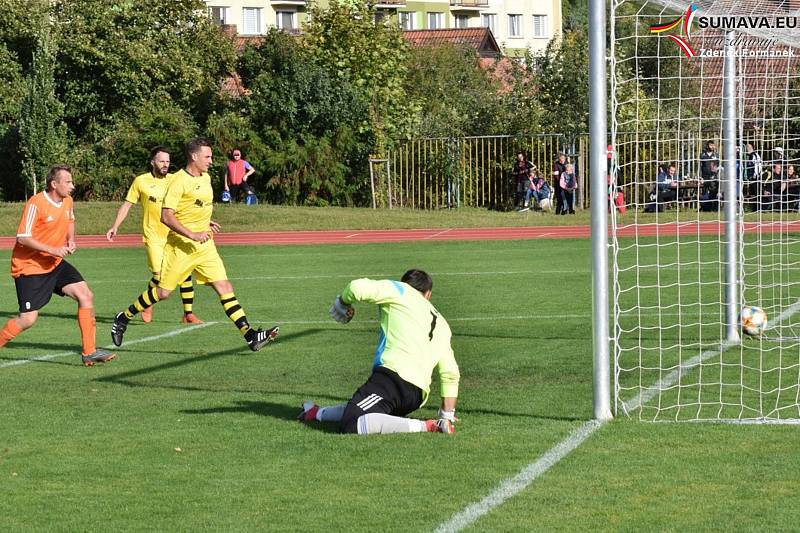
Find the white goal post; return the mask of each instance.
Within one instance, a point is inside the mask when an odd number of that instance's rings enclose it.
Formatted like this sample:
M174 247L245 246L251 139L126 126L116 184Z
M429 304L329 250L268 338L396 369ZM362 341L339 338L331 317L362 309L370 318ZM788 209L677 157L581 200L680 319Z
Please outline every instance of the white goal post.
M595 417L601 419L620 414L650 421L720 421L800 423L800 176L800 0L700 0L690 4L669 0L590 0L590 152L594 286ZM740 336L739 312L745 305L764 308L770 323L761 337ZM627 211L608 210L610 193L622 193Z

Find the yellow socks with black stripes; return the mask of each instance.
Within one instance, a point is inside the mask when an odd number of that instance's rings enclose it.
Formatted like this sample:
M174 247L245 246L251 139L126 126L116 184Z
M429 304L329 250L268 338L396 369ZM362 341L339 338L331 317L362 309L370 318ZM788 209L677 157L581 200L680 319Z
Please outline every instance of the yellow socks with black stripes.
M233 322L243 335L246 335L251 328L248 322L244 311L236 298L234 293L229 293L220 295L220 301L229 319Z

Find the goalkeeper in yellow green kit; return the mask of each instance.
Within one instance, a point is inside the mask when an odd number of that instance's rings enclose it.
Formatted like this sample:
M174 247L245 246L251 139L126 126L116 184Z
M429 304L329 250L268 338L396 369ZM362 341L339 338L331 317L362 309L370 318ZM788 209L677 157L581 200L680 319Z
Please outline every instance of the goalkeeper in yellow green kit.
M360 279L350 282L332 304L330 315L339 322L348 323L354 315L353 302L367 302L377 304L380 309L380 335L370 378L355 393L349 402L329 407L321 407L310 401L304 402L300 420L339 421L341 433L376 434L424 432L453 433L460 374L451 346L451 331L446 321L431 303L432 278L422 270L408 270L399 281ZM438 372L442 399L437 420L419 420L404 417L427 402L433 370Z

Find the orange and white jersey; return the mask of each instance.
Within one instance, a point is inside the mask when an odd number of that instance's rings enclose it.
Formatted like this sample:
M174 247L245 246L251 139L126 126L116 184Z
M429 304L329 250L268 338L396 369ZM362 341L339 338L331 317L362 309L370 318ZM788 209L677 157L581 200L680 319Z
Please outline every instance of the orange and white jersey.
M72 197L68 197L57 203L52 200L44 191L30 198L26 204L17 232L17 237L30 237L43 244L54 247L61 247L66 245L70 226L74 220L73 203ZM12 276L43 274L51 271L61 262L62 258L24 246L17 242L12 252L11 271Z

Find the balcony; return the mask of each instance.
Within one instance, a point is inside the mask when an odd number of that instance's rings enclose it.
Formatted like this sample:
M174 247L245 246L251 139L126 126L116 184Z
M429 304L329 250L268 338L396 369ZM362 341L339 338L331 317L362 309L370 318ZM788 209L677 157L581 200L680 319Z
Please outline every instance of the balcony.
M376 0L375 7L379 9L396 9L400 7L406 7L406 0Z
M271 0L270 3L273 6L304 6L307 4L306 0Z
M478 11L489 7L489 0L450 0L451 11Z

